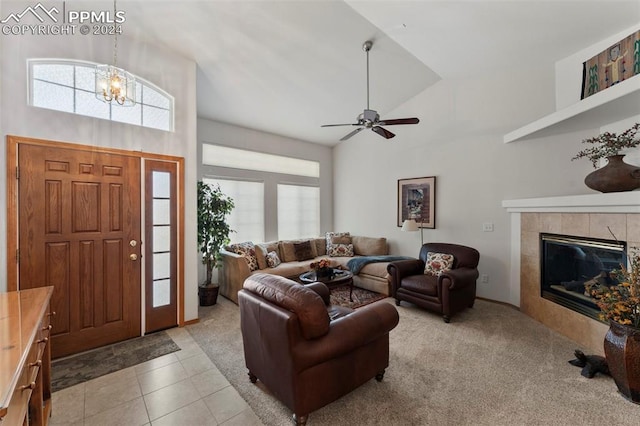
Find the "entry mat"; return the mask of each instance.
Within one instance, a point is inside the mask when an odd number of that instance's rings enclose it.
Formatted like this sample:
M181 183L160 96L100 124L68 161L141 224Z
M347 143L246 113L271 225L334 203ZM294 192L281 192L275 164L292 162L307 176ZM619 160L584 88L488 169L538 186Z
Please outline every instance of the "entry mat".
M126 368L136 365L167 354L181 350L178 346L164 330L155 333L121 342L52 361L52 391L55 392L80 383Z

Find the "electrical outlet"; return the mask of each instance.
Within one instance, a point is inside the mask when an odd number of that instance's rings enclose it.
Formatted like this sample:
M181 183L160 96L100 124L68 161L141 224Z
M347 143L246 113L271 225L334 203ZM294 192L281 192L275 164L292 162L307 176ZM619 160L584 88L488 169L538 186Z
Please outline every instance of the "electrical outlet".
M488 283L489 281L489 276L486 274L482 274L480 277L481 284L482 283Z
M494 224L489 222L490 223L483 223L483 232L493 232L494 230Z

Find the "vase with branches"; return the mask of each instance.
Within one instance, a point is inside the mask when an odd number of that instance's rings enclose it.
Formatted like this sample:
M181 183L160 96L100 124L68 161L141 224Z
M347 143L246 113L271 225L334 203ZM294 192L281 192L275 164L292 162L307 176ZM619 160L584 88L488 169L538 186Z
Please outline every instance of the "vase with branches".
M605 132L595 137L584 139L581 143L593 145L578 152L571 160L587 158L591 161L594 168L598 168L598 164L601 159L617 155L623 150L633 148L640 146L640 138L635 138L640 129L640 123L635 123L632 127L619 134L612 132Z
M605 166L590 173L585 179L585 184L590 188L604 193L611 192L631 191L640 187L640 168L624 162L624 150L640 146L640 137L636 137L640 129L640 123L636 123L630 128L618 134L611 132L605 132L595 137L584 139L582 142L591 146L580 151L571 160L587 158L592 162L593 167L596 168L603 157L608 160Z

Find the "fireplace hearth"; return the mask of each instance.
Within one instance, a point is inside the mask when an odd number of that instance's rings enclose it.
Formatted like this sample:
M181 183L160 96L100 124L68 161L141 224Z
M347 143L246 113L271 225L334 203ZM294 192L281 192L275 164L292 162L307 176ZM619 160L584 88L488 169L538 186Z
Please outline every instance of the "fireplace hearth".
M594 319L598 319L599 309L592 298L585 289L585 282L596 279L607 286L615 283L607 276L613 269L619 269L621 264L626 266L626 255L627 243L618 241L556 234L540 233L541 281L541 296L546 299Z

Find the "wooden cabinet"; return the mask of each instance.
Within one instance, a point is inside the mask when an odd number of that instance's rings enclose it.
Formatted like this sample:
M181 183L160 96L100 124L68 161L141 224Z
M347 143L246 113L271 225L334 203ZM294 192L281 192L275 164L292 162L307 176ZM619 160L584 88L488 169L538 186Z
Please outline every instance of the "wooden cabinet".
M38 288L0 294L0 426L29 425L48 425L51 408L51 380L50 315L50 303L53 287Z

